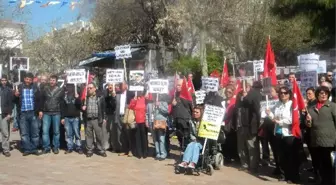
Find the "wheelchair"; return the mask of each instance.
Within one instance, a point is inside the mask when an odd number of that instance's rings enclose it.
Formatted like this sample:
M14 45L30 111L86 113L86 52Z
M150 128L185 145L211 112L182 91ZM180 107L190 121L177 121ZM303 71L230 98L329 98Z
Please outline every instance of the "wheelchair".
M187 168L185 168L178 166L179 162L182 162L183 156L183 151L181 151L180 156L180 161L176 163L175 168L175 174L179 174L192 175L199 176L201 172L211 176L214 172L216 170L220 170L224 165L224 157L222 153L222 148L221 146L225 141L224 131L221 128L221 132L219 137L217 141L208 139L204 147L204 143L203 145L204 149L204 153L202 154L203 149L201 149L199 158L198 162L195 167L195 169ZM184 142L184 138L182 138L183 143Z

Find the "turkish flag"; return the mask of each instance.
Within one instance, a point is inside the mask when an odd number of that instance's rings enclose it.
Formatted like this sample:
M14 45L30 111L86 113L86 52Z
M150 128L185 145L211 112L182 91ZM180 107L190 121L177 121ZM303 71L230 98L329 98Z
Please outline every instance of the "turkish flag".
M292 135L295 137L299 138L301 137L300 122L300 113L299 111L304 109L305 107L305 105L303 97L297 84L296 80L294 80L292 84L293 86L292 108Z
M184 78L183 81L180 94L180 98L184 99L188 101L192 101L192 97L190 92L189 92L186 78Z
M266 49L264 64L264 67L263 78L271 77L272 85L277 85L276 71L276 67L274 51L272 50L271 41L269 37L268 39Z
M228 109L234 106L236 102L236 96L237 96L239 92L241 92L243 88L242 87L240 80L237 80L236 83L236 85L233 97L228 101L230 101L228 106L227 109Z
M220 73L216 70L214 70L210 75L210 77L216 78L220 78Z
M220 87L222 88L229 84L230 76L229 78L228 68L226 60L225 60L223 65L223 69L220 81Z
M191 78L188 78L188 82L187 83L188 87L188 91L193 94L195 91L193 83Z

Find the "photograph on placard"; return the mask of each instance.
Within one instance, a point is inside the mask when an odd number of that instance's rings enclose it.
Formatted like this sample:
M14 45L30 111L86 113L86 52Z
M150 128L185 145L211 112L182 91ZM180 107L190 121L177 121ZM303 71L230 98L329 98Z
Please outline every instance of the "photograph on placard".
M23 70L28 71L29 69L29 58L25 57L11 57L10 60L10 70Z
M132 70L131 72L130 70L129 77L129 81L130 91L143 91L144 89L145 84L144 75L144 71L142 70Z
M148 81L152 79L158 79L159 78L158 73L158 71L156 70L151 70L153 71L146 72L145 75L145 81Z
M244 62L240 63L236 63L234 67L235 67L235 72L236 78L242 78L251 76L255 76L254 71L254 63L252 62Z

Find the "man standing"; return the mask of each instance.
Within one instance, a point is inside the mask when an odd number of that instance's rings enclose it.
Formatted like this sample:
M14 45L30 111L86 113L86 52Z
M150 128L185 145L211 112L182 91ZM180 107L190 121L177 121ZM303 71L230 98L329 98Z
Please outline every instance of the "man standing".
M45 154L50 153L50 128L52 125L53 137L53 151L54 155L59 153L60 141L60 105L62 100L64 96L64 91L63 89L58 87L57 84L57 76L53 75L52 77L51 75L49 82L49 86L44 87L44 90L42 94L41 99L43 103L43 111L44 113L43 118L43 122L42 126L43 134L42 138L43 142L43 153Z
M15 100L17 104L20 116L20 120L21 140L23 152L23 157L31 154L40 155L40 153L37 148L39 141L39 129L37 119L37 115L40 120L42 118L43 114L40 107L40 92L32 83L34 77L32 73L26 73L24 80L24 84L20 85L16 91L15 94L16 97Z
M91 157L93 154L94 144L93 146L94 140L94 134L96 137L96 145L98 149L98 154L102 156L103 157L107 157L103 143L102 126L106 124L105 100L105 99L103 95L101 95L97 94L96 90L97 92L96 86L93 82L88 85L88 96L86 99L86 104L82 108L85 114L84 116L84 120L86 120L85 133L86 137L87 157Z
M329 82L331 84L332 84L333 78L333 73L330 71L327 72L326 81Z
M6 157L10 157L10 152L9 135L10 137L9 128L9 124L8 120L10 119L12 113L13 105L13 93L11 89L7 86L7 78L4 74L1 79L0 96L0 104L1 102L0 111L1 117L0 126L2 138L2 145L3 153Z

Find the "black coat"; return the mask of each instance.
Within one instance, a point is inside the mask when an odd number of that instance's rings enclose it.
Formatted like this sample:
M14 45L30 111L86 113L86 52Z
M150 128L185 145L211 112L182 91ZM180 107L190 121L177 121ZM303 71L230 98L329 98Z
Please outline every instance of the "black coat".
M44 86L44 91L41 91L42 97L41 95L41 100L43 103L43 111L46 112L56 112L60 113L61 109L61 103L63 100L65 94L64 93L64 89L57 86L53 89L52 90L50 86L46 86L45 88Z
M9 114L12 114L12 111L14 106L13 102L13 98L14 98L12 89L11 89L7 86L2 86L0 87L1 105L1 111L2 117L3 117Z
M260 103L262 99L262 96L259 89L252 88L248 93L243 99L242 102L242 106L247 112L244 113L247 115L244 121L243 126L248 126L250 131L251 136L252 135L256 135L258 132L258 128L259 130L261 116L260 109Z
M189 121L191 119L192 111L192 102L186 100L179 97L179 93L176 93L176 97L175 98L177 102L178 103L174 106L173 107L173 118L175 119L177 118L187 120Z

